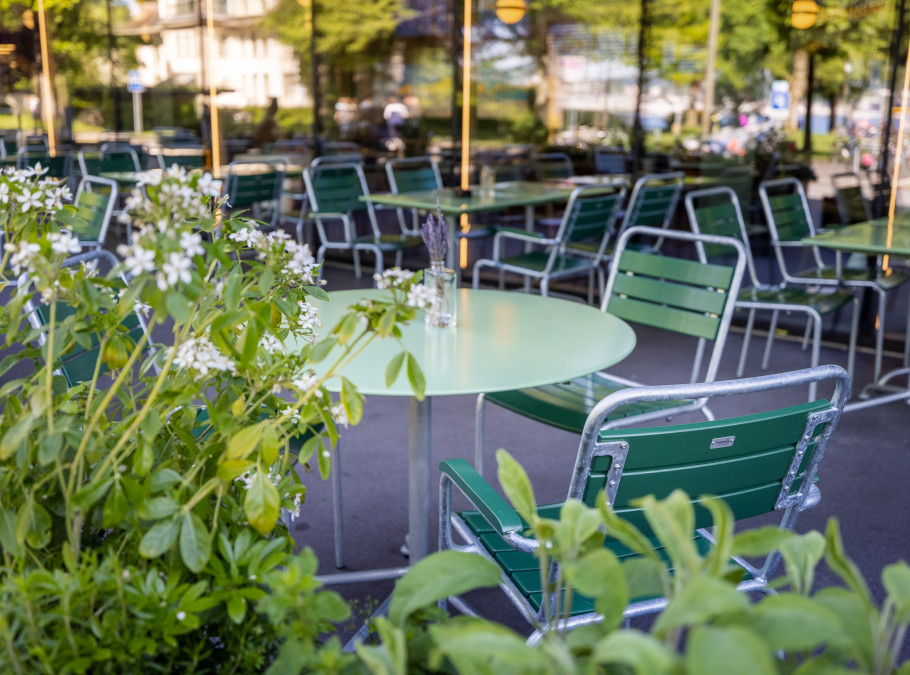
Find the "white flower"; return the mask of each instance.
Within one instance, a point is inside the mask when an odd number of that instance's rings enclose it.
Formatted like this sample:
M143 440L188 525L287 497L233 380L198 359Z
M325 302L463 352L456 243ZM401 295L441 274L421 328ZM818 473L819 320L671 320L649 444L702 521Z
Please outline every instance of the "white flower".
M285 348L282 342L274 336L269 334L264 334L260 341L259 346L271 354L276 354L274 353L282 354L285 352Z
M143 318L147 317L153 308L147 304L137 300L138 301L134 302L133 309L134 313Z
M28 167L22 171L23 176L27 178L44 175L48 170L48 168L43 168L39 162L35 162L37 163L32 167Z
M191 269L192 263L191 259L181 253L175 252L169 254L168 259L162 266L162 274L159 274L156 279L159 289L165 291L169 286L174 287L178 282L189 283L192 281Z
M293 423L298 423L301 418L298 410L292 406L288 405L279 412L283 416L288 415Z
M410 307L414 307L420 309L425 309L434 306L437 301L437 295L435 290L423 285L418 284L412 287L407 294L407 303Z
M9 243L5 244L5 250L11 252L12 255L9 261L15 275L19 275L23 267L30 268L33 258L40 253L40 247L37 243L24 242L19 245Z
M233 371L236 367L235 363L219 351L206 336L191 338L180 344L173 362L177 367L197 372L197 379L205 377L211 372Z
M210 173L206 172L199 180L197 184L197 190L203 194L213 197L219 197L222 189L223 181L219 180L214 180L212 175Z
M124 263L130 275L134 277L140 275L144 272L149 272L155 270L155 251L146 249L137 244L130 248L128 247L123 247L117 250L122 254L127 253Z
M62 254L79 253L81 249L78 239L68 232L53 232L46 235L51 244L51 248L56 253Z
M72 193L67 185L60 186L54 187L54 193L56 198L61 202L66 201L72 201L73 197Z
M139 179L136 186L141 187L147 185L156 186L160 184L162 180L162 173L157 171L148 171L139 173Z
M9 203L9 184L4 182L5 183L0 183L0 203Z
M349 423L348 417L343 405L339 403L331 407L330 412L336 425L347 427Z
M202 241L201 235L197 233L182 232L180 240L180 245L186 255L192 257L199 255L204 255L204 250L201 245Z
M399 289L406 288L411 282L415 273L409 270L403 270L397 266L386 270L380 274L374 274L373 278L376 282L377 288L381 290L392 288Z
M304 301L298 301L300 312L297 318L297 328L303 332L308 333L308 338L310 342L314 342L318 337L318 329L322 327L322 323L319 321L316 307L309 303Z
M178 611L176 614L176 619L179 621L183 621L186 617L186 615L184 611Z
M22 206L22 213L28 212L31 209L40 209L43 204L41 191L37 190L33 193L26 189L22 194L18 195L16 199Z
M248 246L253 246L258 236L261 234L254 228L247 227L239 230L229 235L229 239L241 244L244 244Z
M313 373L309 372L291 381L291 385L295 387L304 393L314 388L320 380Z

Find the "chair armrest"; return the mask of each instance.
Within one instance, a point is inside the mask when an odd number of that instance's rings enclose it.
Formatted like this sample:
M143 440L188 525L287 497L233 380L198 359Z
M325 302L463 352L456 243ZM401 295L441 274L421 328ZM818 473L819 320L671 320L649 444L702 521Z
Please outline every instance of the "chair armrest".
M513 532L521 532L525 526L518 514L498 492L464 459L455 459L440 463L440 469L461 491L500 535Z
M523 229L504 227L498 230L494 239L500 239L501 237L531 242L541 244L553 244L556 240L546 237L540 233L528 231Z

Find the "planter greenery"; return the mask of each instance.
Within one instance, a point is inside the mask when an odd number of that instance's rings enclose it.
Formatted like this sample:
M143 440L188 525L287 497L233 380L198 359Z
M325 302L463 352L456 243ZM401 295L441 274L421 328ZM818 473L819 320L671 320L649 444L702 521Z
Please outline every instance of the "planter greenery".
M813 531L799 536L770 526L734 535L731 510L721 500L711 503L718 545L705 556L700 556L690 535L694 514L688 496L677 490L664 500L641 499L647 520L669 558L672 574L637 528L613 515L602 497L596 510L570 499L557 521L537 516L533 492L524 470L503 450L499 451L499 478L505 493L541 543L542 579L552 560L562 565L558 587L569 587L593 598L605 621L568 632L547 632L538 646L528 646L522 636L497 623L469 616L423 625L415 638L412 614L450 596L499 583L499 567L479 555L449 551L433 555L417 564L397 585L387 617L376 620L379 645L359 646L356 651L374 675L434 671L473 673L634 673L641 675L724 674L910 673L910 663L898 664L910 618L910 569L904 561L885 567L881 576L887 595L881 608L875 606L865 582L854 563L845 556L837 521L830 520L825 535ZM776 584L777 593L753 599L735 589L742 570L727 563L730 555L762 556L775 549L782 550L786 571ZM622 628L622 613L628 598L663 594L670 602L647 631ZM641 556L622 563L603 546L605 529ZM812 590L816 566L823 559L845 586Z
M12 172L0 175L0 223L7 237L2 263L5 300L0 319L6 352L0 371L0 527L0 673L259 672L289 663L316 668L321 659L344 661L333 642L317 650L314 639L349 610L333 593L315 593L313 554L296 556L281 512L292 520L301 508L307 489L294 467L315 465L326 476L339 428L360 421L362 396L342 377L339 398L334 400L322 385L371 340L398 334L397 322L413 320L417 310L406 302L414 277L394 275L387 301L355 307L336 327L320 327L311 300L328 298L316 281L317 267L308 249L280 232L264 234L254 222L238 216L220 220L220 183L210 177L176 171L154 175L128 199L126 217L134 222L135 241L121 250L124 262L107 271L90 264L66 266L64 260L79 250L78 242L57 224L77 224L78 212L61 204L64 193L37 175ZM64 376L81 350L88 350L91 377L69 384ZM419 396L422 377L415 360L405 353L394 363L405 364ZM37 305L45 322L33 328L28 316ZM150 333L167 336L167 346L149 343ZM149 333L135 329L135 315L143 316Z

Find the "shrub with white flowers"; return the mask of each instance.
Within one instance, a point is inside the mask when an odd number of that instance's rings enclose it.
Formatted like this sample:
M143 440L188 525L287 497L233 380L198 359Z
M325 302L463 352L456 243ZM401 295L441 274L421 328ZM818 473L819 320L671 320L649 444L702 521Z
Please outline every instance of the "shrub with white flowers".
M259 603L270 591L264 579L294 565L293 543L280 513L298 514L303 507L310 464L327 477L340 428L360 422L363 398L344 377L340 395L333 398L323 385L355 351L417 316L407 297L417 280L397 270L387 299L356 307L336 326L321 326L317 309L329 297L317 282L318 269L309 247L242 216L222 217L220 184L209 175L173 170L149 174L126 203L134 239L118 249L121 261L113 270L91 264L64 266L65 259L79 251L78 241L57 220L74 217L62 203L66 191L37 173L7 172L0 175L0 214L6 235L1 277L0 326L7 350L0 380L0 604L0 672L194 672L209 671L261 672L280 646L281 623L269 623ZM84 351L91 363L69 387L59 369L71 369ZM29 327L27 303L44 306L42 328ZM45 580L66 578L69 602L62 602L58 586ZM27 612L42 606L40 626L29 622ZM140 317L148 332L136 329Z

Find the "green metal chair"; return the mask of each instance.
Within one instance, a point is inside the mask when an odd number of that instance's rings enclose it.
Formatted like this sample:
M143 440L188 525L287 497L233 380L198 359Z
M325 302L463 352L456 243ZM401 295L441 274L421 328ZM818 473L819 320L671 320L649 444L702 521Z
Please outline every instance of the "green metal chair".
M780 312L798 312L806 315L808 322L804 350L809 336L809 327L812 328L811 366L818 366L823 316L837 313L843 307L852 303L853 307L847 371L852 378L853 373L859 313L859 300L853 293L832 287L826 292L809 292L804 286L770 285L759 281L751 251L739 201L733 189L727 186L690 192L685 198L685 207L693 232L733 237L741 241L746 253L746 263L751 285L741 290L735 306L749 311L736 377L742 377L755 318L756 311L771 311L772 315L761 367L766 371L774 341ZM705 245L704 252L709 259L724 253L715 246ZM809 390L810 401L815 398L814 383Z
M74 202L76 208L75 221L70 227L74 234L78 236L79 242L83 249L100 249L104 245L109 225L118 197L118 187L116 181L94 176L86 176L81 179Z
M685 175L681 172L658 174L647 174L638 179L633 186L628 206L621 222L619 234L632 227L645 226L667 230L672 222L683 188ZM642 250L658 252L662 245L663 237L656 237L647 244L640 244Z
M16 152L16 165L17 169L35 168L39 163L43 169L47 169L47 176L64 180L69 180L73 173L73 154L72 150L64 151L59 151L52 157L48 150L35 146L24 146Z
M863 192L858 175L853 172L843 172L832 175L831 179L835 192L835 198L841 225L849 225L872 220L872 215L871 207Z
M98 176L102 173L118 173L122 172L129 173L141 171L141 164L136 150L128 144L119 143L117 144L103 144L97 156L86 155L84 151L80 151L77 156L80 173L82 177L90 175Z
M424 246L421 237L402 232L398 234L381 234L372 202L361 198L370 195L361 165L348 163L327 163L307 168L303 175L311 210L311 214L314 219L320 243L317 253L317 262L321 263L327 250L347 250L353 253L356 278L361 278L360 251L372 252L375 257L375 271L377 275L383 268L384 254L394 253L396 264L400 266L403 251ZM354 218L357 212L365 213L369 224L369 234L358 235Z
M511 273L539 281L541 295L548 296L550 281L585 275L589 276L588 303L593 304L594 277L596 273L599 288L604 288L605 282L602 263L618 212L625 196L625 189L621 187L577 187L571 194L559 228L552 239L538 233L508 228L500 230L494 237L493 259L480 258L475 264L473 270L473 287L478 289L480 272L485 266L499 270L501 282L503 273ZM501 253L506 239L529 243L537 249L506 257ZM597 250L592 257L573 255L569 246L586 243Z
M693 495L713 495L726 501L737 520L780 512L779 528L792 531L800 513L820 502L820 491L814 479L850 392L850 379L842 368L829 365L810 369L740 380L683 385L629 388L611 394L594 405L584 424L567 496L593 507L603 498L615 513L633 524L653 541L654 534L634 500L650 494L662 499L678 487L691 495L696 506L703 500ZM500 586L528 623L543 627L528 639L535 643L547 630L566 630L603 620L592 600L577 593L564 604L571 607L570 618L547 623L542 601L540 560L534 554L540 543L524 534L527 525L516 511L462 458L441 463L440 547L482 555L502 568ZM666 426L603 431L604 423L626 409L686 399L704 400L777 391L819 382L834 383L832 401L820 400L788 407L766 406L759 412L725 419ZM745 574L738 587L742 592L765 591L782 557L776 550L757 566L735 557ZM702 552L713 544L709 510L696 507L693 539ZM632 598L623 613L626 619L663 610L668 601L662 597ZM638 555L608 534L604 546L624 562ZM473 511L452 512L452 485L469 498ZM540 516L558 519L561 503L538 506ZM551 589L557 584L558 567L551 562L546 579ZM465 614L477 613L458 597L449 601ZM456 543L453 530L465 544Z
M431 157L398 158L387 161L385 165L386 174L392 195L404 192L425 191L441 189L443 184L437 161ZM418 209L409 209L411 213L411 227L407 225L404 209L398 207L396 211L402 232L413 235L420 235L420 214Z
M842 287L848 289L868 289L875 292L878 298L878 325L876 331L876 349L873 381L877 381L880 377L886 314L886 294L910 280L909 275L892 270L886 275L877 266L863 269L842 268L839 255L837 259L838 264L832 267L823 262L817 247L803 247L801 239L816 236L803 186L797 178L783 178L761 182L759 189L759 195L764 211L782 275L786 282L799 285ZM816 266L797 272L791 272L786 259L785 249L794 247L810 251Z
M223 188L228 197L230 211L248 211L253 218L266 221L272 227L277 226L279 215L279 206L286 169L286 163L281 160L263 160L235 161L229 165Z
M570 178L575 175L574 169L570 156L564 153L544 153L533 155L532 160L533 171L535 179L540 181L551 180L560 180Z
M620 235L600 309L627 321L657 328L679 336L688 336L697 340L690 380L712 382L716 376L745 266L745 250L737 239L635 226ZM485 403L489 402L528 418L571 432L580 433L591 410L598 400L615 391L641 385L637 382L603 372L596 372L568 382L530 388L478 395L475 419L475 467L482 473L484 436ZM696 248L699 243L729 247L734 253L735 263L731 265L710 264L691 259L638 251L633 248L635 239L662 236ZM687 412L699 411L710 419L711 415L704 402L676 400L641 404L624 411L623 416L606 419L608 426L620 426ZM708 364L702 377L702 362L707 341L714 343ZM673 358L677 362L681 355L674 349Z

